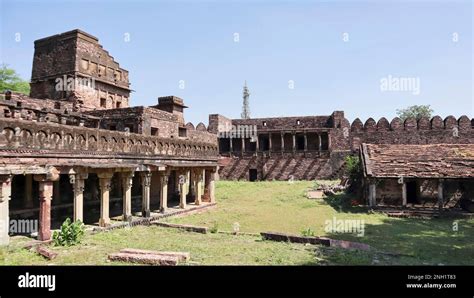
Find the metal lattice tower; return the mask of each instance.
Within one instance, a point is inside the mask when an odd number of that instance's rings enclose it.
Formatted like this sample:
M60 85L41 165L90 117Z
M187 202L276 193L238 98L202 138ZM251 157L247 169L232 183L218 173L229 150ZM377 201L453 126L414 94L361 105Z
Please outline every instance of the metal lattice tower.
M246 83L246 80L243 89L243 104L241 116L242 119L250 119L250 112L249 101L249 97L250 93Z

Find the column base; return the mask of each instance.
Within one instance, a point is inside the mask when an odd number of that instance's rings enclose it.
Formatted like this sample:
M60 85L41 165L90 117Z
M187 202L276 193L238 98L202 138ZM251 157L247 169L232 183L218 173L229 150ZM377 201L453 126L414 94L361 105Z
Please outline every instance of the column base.
M106 227L110 225L110 220L109 218L105 219L101 219L103 218L99 219L99 226L102 227Z
M150 217L150 210L142 210L142 216L146 218Z
M0 246L5 246L9 245L10 239L9 241L9 236L5 236L7 237L0 237Z
M132 219L132 215L123 215L123 221L131 221Z
M40 232L39 230L37 239L41 241L47 241L52 239L51 231L45 232Z
M161 213L165 213L168 209L168 208L161 207L160 210Z

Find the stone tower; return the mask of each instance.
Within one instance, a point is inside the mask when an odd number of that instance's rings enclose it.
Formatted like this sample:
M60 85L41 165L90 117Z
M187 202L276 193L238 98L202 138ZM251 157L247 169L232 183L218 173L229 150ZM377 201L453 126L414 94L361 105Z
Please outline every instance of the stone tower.
M121 108L129 106L130 86L128 78L128 71L121 68L111 55L99 44L97 38L83 31L78 29L44 38L35 41L35 49L32 72L30 97L72 101L78 110L86 110Z
M243 89L243 104L241 116L242 119L249 119L250 117L249 97L250 94L247 86L246 81L245 81Z

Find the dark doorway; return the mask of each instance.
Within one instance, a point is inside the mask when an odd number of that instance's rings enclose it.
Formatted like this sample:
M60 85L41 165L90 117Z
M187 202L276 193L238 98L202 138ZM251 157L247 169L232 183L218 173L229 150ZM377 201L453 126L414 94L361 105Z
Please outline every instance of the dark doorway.
M258 176L258 174L257 169L249 169L249 181L251 181L252 182L257 180Z
M407 203L409 203L413 204L418 203L417 192L417 185L416 181L411 181L406 183L407 199Z
M305 146L305 142L304 137L303 135L297 135L296 138L296 150L301 151L303 151Z
M230 139L228 138L219 138L219 153L226 153L230 151Z
M252 139L247 139L246 142L246 151L249 152L256 152L257 149L256 146L257 143L255 139L255 141L250 140Z
M327 133L323 133L321 136L321 149L325 151L327 151L329 148L329 138Z
M179 206L180 202L179 189L179 174L176 170L172 170L169 177L168 182L168 207L172 207Z
M259 138L259 146L260 151L269 151L269 140L268 135L261 135Z

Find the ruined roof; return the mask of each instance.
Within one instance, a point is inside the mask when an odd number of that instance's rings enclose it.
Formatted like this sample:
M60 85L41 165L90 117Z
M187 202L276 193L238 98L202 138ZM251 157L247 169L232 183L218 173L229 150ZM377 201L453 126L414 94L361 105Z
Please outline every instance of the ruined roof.
M364 175L368 177L391 178L407 177L430 178L474 178L474 144L443 144L411 145L367 144L363 143L361 147L362 166L364 171Z
M79 37L86 38L93 41L98 42L98 38L86 32L79 29L76 29L58 34L53 35L35 40L35 45L43 45L48 41L55 39L56 40L68 38L72 38Z
M325 128L330 127L330 116L294 116L290 117L280 117L262 118L240 119L232 119L232 125L256 125L259 130L266 130L277 129L275 130L283 129L296 129L319 128Z

